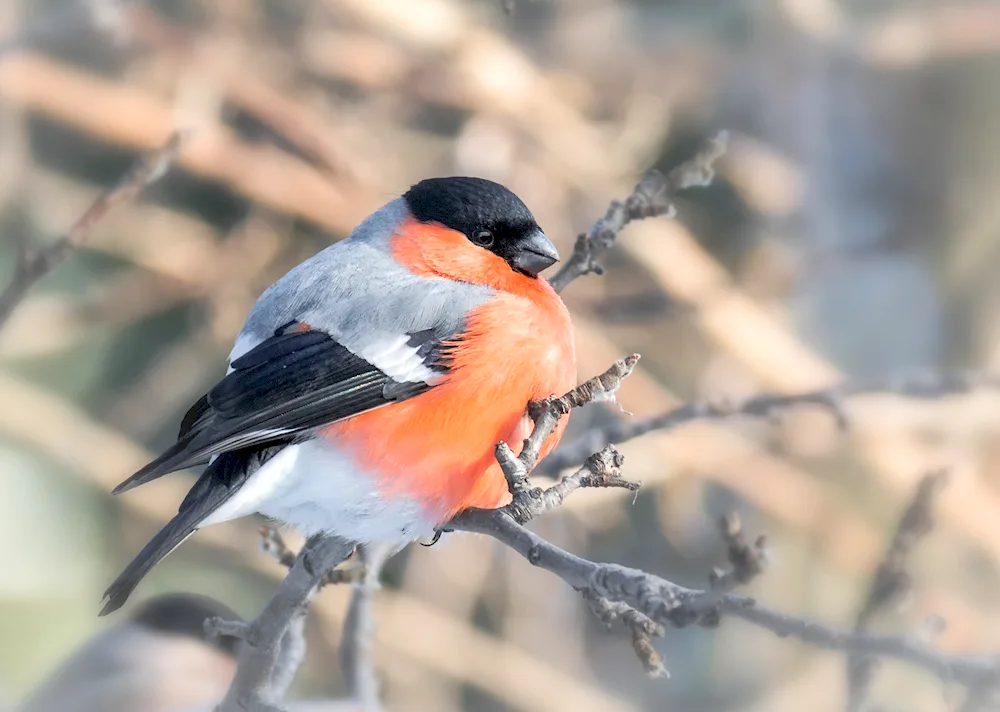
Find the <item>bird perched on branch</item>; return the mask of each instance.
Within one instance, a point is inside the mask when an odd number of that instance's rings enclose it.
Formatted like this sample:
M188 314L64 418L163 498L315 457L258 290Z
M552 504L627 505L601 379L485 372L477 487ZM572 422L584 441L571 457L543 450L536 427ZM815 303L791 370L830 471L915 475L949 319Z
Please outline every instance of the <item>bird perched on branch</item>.
M425 179L371 215L346 238L301 263L265 291L255 303L229 357L229 373L191 408L182 421L177 443L113 490L118 494L176 470L209 463L180 506L179 513L154 537L107 590L102 616L120 607L146 572L200 527L257 513L294 527L307 536L326 532L355 543L393 543L397 548L430 535L457 512L468 507L494 508L510 501L506 481L493 453L498 440L508 442L516 450L532 428L526 404L568 391L575 384L576 368L572 323L562 300L539 273L558 261L558 253L521 200L502 185L475 177ZM559 441L565 419L540 450L542 458Z

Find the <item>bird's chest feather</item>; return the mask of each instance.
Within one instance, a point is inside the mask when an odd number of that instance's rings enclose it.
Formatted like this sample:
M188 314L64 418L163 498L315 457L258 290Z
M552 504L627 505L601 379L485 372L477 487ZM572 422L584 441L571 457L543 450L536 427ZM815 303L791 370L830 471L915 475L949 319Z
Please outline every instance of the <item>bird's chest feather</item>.
M493 507L505 503L508 497L505 481L493 454L497 441L506 441L518 452L532 425L525 412L528 402L563 393L575 384L576 372L572 328L567 311L554 294L543 293L544 300L503 294L468 313L464 333L449 351L451 370L440 384L420 396L358 416L333 426L327 434L349 451L360 467L372 473L383 495L413 497L444 518L467 506ZM562 426L547 445L550 450L561 434Z

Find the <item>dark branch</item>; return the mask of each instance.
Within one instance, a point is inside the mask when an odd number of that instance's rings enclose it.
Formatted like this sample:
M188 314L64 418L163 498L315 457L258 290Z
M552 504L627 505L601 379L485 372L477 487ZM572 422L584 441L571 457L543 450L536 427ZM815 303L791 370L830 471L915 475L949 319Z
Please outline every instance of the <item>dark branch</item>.
M911 581L906 569L907 560L919 541L931 531L933 526L933 502L947 482L947 471L936 471L924 476L919 483L912 499L900 520L889 548L877 569L866 600L859 613L856 625L857 630L866 630L873 615L880 610L898 603L910 589Z
M43 249L35 250L23 242L19 244L18 257L12 280L0 295L0 329L4 326L13 311L25 297L28 291L37 281L63 263L85 240L95 225L112 209L135 198L142 190L163 176L178 154L185 137L182 133L174 133L161 148L137 161L112 188L102 193L72 226L64 237Z
M932 507L934 500L946 484L947 474L943 471L937 471L923 477L899 522L891 543L885 555L877 568L864 603L859 611L854 630L858 633L866 632L871 621L877 612L899 603L910 590L913 581L905 568L910 555L920 540L930 532L933 526ZM859 712L863 709L875 671L875 660L870 657L849 654L847 661L847 674L848 692L847 711Z
M745 538L741 521L736 513L731 512L720 518L719 525L720 534L727 547L727 557L731 568L727 570L716 569L710 576L710 587L716 591L728 591L740 585L744 585L763 572L767 563L766 540L763 535L758 536L751 545Z
M709 185L714 178L713 164L725 151L728 137L726 132L721 132L692 159L676 167L665 176L656 169L647 173L624 202L613 201L602 218L595 223L587 233L578 236L572 253L563 266L550 281L556 291L561 291L578 277L592 273L603 274L603 269L597 261L602 254L612 247L622 229L632 221L658 216L671 217L676 213L672 198L680 191L689 188Z

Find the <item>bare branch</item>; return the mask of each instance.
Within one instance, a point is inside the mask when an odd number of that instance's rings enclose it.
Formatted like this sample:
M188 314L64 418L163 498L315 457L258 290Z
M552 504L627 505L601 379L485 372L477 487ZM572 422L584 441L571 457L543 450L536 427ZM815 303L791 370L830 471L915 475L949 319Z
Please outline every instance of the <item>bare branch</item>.
M727 616L741 619L783 637L790 637L822 649L837 650L900 660L932 673L945 682L978 687L994 687L1000 684L1000 656L965 657L947 655L930 649L918 640L902 636L878 636L833 628L812 620L778 612L760 605L752 598L706 590L689 589L648 573L618 565L592 562L560 549L531 532L500 510L470 509L456 516L450 524L453 529L489 535L518 552L532 564L553 573L578 590L614 603L624 603L657 624L679 627L695 624L712 626Z
M323 576L317 588L331 584L350 583L354 585L339 653L343 676L349 697L358 700L366 712L376 712L380 709L378 680L375 675L374 653L372 644L374 623L372 608L372 598L379 585L380 573L391 551L385 546L365 547L357 549L359 561L354 565L341 566L330 570ZM262 550L289 569L295 564L296 556L274 528L262 527ZM296 627L295 623L286 636L286 645L295 639ZM301 655L291 669L292 677L303 659ZM301 646L304 654L304 639ZM277 669L273 677L278 678Z
M727 557L731 568L727 571L716 569L710 576L711 589L718 591L728 591L739 585L744 585L763 572L767 561L766 540L762 534L751 544L747 543L743 532L741 520L735 512L731 512L720 518L719 525L720 534L727 547Z
M947 483L947 472L937 471L928 474L921 479L912 499L900 520L888 550L877 568L864 603L859 611L854 630L859 634L867 631L871 620L878 611L898 603L910 590L912 582L906 568L908 558L919 541L931 531L933 525L932 510L933 501ZM849 655L847 661L847 681L848 685L847 708L848 712L860 712L863 708L875 671L875 661L869 657Z
M610 631L614 621L620 621L632 634L633 648L650 677L670 677L659 654L653 646L652 638L665 636L665 627L624 602L613 602L598 596L592 590L582 590L582 594L593 612ZM739 517L733 512L720 518L719 527L720 533L727 546L727 555L731 568L727 570L715 569L709 578L712 592L724 592L738 585L747 583L764 571L766 557L764 536L759 536L751 546L746 542ZM710 610L701 621L705 625L717 625L717 614Z
M271 693L274 700L283 700L306 656L307 646L305 635L306 606L296 611L289 622L288 628L281 639L278 653L271 674Z
M654 431L668 430L698 420L722 420L737 417L770 418L798 406L812 405L826 408L844 430L851 425L845 402L848 398L861 395L892 394L916 399L933 400L964 394L983 388L1000 389L1000 375L987 373L967 372L950 374L921 374L874 381L851 381L831 387L795 394L760 394L738 402L695 402L686 404L652 417L631 421L621 420L589 430L575 440L560 447L540 464L540 473L554 473L580 464L592 453L610 444L619 444Z
M0 295L0 329L4 325L17 305L24 299L28 291L37 281L63 263L85 240L95 225L112 209L135 198L142 190L162 177L178 154L186 135L179 132L173 134L162 147L137 161L114 186L102 193L71 227L64 237L43 249L34 250L27 244L19 243L18 258L12 280Z
M262 551L273 558L281 565L290 569L294 564L297 554L291 550L276 529L265 526L260 529ZM347 583L352 583L361 579L364 574L364 566L347 564L328 570L317 587L322 588L326 586Z
M509 446L501 441L496 447L496 457L504 473L514 500L509 507L517 508L519 498L523 495L537 499L541 491L531 493L528 477L538 461L539 452L543 444L555 429L560 418L569 413L571 409L596 401L613 401L623 379L629 375L640 357L637 353L616 362L605 372L581 384L559 398L550 399L542 402L529 404L528 409L535 422L535 426L528 438L524 441L520 455L515 457ZM561 483L557 487L566 493L581 486ZM534 509L530 504L525 511ZM599 486L620 486L610 484Z
M264 553L272 558L286 568L290 569L295 563L296 554L287 546L277 529L265 526L260 528L261 540L261 548Z
M563 266L549 281L557 291L561 291L578 277L592 273L603 274L603 269L597 261L602 254L612 247L622 229L632 221L658 216L672 217L676 212L672 201L676 193L684 189L709 185L714 178L713 163L725 153L728 136L727 132L720 132L692 159L676 167L665 176L656 169L647 173L624 202L615 200L611 203L603 217L595 223L587 233L578 236L572 253Z
M364 712L378 712L381 708L379 696L379 686L375 671L373 642L374 636L374 617L372 607L372 599L379 586L379 575L391 551L387 546L359 547L358 553L361 559L362 573L354 582L351 602L345 622L340 649L340 661L347 692L350 697L359 701Z
M216 618L206 624L211 632L239 637L242 641L235 678L217 712L275 712L281 709L278 704L295 672L286 664L282 669L281 662L294 662L296 667L302 656L291 655L287 645L282 645L291 628L302 620L309 601L326 579L326 574L348 558L354 549L354 544L332 537L311 539L295 559L287 575L258 616L250 624L222 621Z
M878 657L893 658L928 670L944 681L978 689L992 689L1000 686L1000 657L956 657L934 651L915 638L900 636L878 636L856 631L839 630L808 619L778 612L759 605L753 598L727 593L735 586L746 583L763 571L767 558L763 536L748 544L738 517L729 514L720 521L720 531L727 547L730 570L713 572L707 590L688 589L652 574L614 564L590 562L551 544L523 527L533 516L555 507L585 482L625 482L620 473L622 457L611 447L587 459L586 467L548 490L530 489L528 474L536 456L529 453L524 461L498 447L498 459L504 467L514 500L508 507L494 510L468 509L455 516L447 525L449 531L465 531L489 535L522 555L532 564L554 573L583 595L593 610L606 625L618 620L633 632L634 649L650 674L666 674L650 640L669 625L679 627L695 624L714 627L726 616L741 619L783 637L792 637L819 648L842 651L865 658ZM936 479L926 480L901 523L891 551L902 557L912 546L912 541L929 527L928 503L939 485ZM587 389L571 398L577 388L562 399L545 403L534 409L535 429L524 445L527 451L540 431L551 433L563 410L595 400ZM756 415L799 402L833 402L826 391L798 396L765 396L747 401L738 409ZM916 385L908 380L896 388L909 394L938 394L969 385L960 381ZM589 384L616 373L605 392L613 393L630 371L637 357L629 357Z
M907 592L911 584L909 575L905 569L907 559L921 538L925 537L933 527L932 507L934 499L943 489L947 481L947 471L935 471L924 476L919 483L912 499L900 520L889 548L877 569L866 600L858 616L856 628L860 630L866 629L873 615L879 610L898 602Z
M524 523L541 514L557 507L573 492L581 488L596 488L615 487L637 491L641 484L624 479L620 470L624 458L613 446L608 446L602 451L591 456L577 472L564 478L556 484L546 489L536 488L525 489L518 492L504 510L520 523Z
M609 601L585 589L582 594L592 611L609 631L617 620L632 633L633 648L648 674L652 677L670 677L661 657L654 647L652 641L652 637L662 637L665 633L665 628L625 603Z

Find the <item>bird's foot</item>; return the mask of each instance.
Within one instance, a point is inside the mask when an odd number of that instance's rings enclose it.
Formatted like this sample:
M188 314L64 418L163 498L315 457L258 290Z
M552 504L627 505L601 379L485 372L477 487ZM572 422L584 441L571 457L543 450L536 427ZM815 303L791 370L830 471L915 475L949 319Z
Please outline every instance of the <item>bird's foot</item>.
M344 557L342 549L337 548L342 543L326 538L322 535L316 535L307 540L300 553L303 566L308 575L315 580L317 584L322 583L325 576L337 566L353 554L353 549Z

